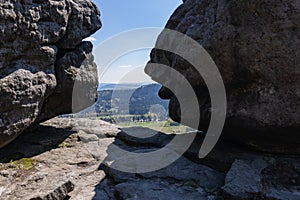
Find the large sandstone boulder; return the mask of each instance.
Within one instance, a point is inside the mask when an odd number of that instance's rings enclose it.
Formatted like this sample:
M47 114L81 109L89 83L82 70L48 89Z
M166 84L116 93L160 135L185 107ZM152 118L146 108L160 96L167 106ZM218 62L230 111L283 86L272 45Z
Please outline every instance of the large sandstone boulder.
M72 104L79 101L74 99L72 93L74 83L80 88L79 95L83 95L78 99L88 99L88 102L92 102L96 99L97 77L96 67L93 61L92 50L92 44L88 42L82 42L82 40L95 32L101 27L100 16L100 12L91 0L69 0L55 1L51 0L39 1L28 0L22 1L9 0L0 2L0 33L1 37L0 48L0 148L4 146L15 138L23 131L35 123L51 118L60 114L72 112ZM79 109L87 106L92 103L84 103Z
M224 138L265 151L285 153L300 153L300 36L300 0L273 1L263 0L242 1L236 0L186 0L174 13L165 27L186 34L203 46L214 60L222 76L226 88L228 105L225 127L223 133ZM189 63L175 55L155 48L151 54L151 62L165 64L177 70L186 77L195 89L200 103L201 119L199 130L206 130L210 117L210 98L206 87L201 77ZM175 121L180 121L180 107L176 98L167 88L162 88L159 95L163 98L170 99L170 115ZM169 74L163 74L162 70L148 66L145 71L159 83L159 76L170 76ZM170 80L175 85L181 83L171 76ZM171 41L160 40L167 43Z

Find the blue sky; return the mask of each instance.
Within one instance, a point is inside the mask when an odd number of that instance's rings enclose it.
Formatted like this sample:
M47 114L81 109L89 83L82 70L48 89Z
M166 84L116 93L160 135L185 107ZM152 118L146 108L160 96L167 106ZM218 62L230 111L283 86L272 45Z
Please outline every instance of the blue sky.
M102 27L99 31L89 38L93 43L95 47L95 52L94 54L96 62L99 68L100 78L100 82L104 83L108 82L112 82L116 83L121 82L148 82L151 80L143 73L143 69L149 58L149 49L140 50L115 59L109 66L106 66L106 70L101 69L101 63L97 63L103 55L97 55L97 49L102 48L102 44L112 37L123 32L138 28L155 27L163 28L174 11L182 2L182 0L127 0L94 0L100 10L101 14ZM121 48L119 45L125 45L127 44L120 44L118 45L113 45L110 47L112 51L116 48ZM153 37L153 46L155 41Z

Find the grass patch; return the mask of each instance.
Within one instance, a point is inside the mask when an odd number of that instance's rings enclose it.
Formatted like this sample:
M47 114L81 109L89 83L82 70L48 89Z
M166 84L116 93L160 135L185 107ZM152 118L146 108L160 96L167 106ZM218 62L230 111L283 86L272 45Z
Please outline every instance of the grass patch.
M177 134L184 133L187 131L187 127L182 125L175 126L171 126L171 125L170 121L165 121L161 122L126 122L118 123L118 125L124 128L128 128L140 126L141 127L149 128L153 130L168 134Z
M65 148L63 147L67 148L70 148L74 146L69 142L65 141L58 145L59 148Z
M24 172L30 171L34 169L36 165L37 161L35 159L29 158L23 158L18 160L12 161L8 162L10 163L0 164L0 170L13 169L18 170Z

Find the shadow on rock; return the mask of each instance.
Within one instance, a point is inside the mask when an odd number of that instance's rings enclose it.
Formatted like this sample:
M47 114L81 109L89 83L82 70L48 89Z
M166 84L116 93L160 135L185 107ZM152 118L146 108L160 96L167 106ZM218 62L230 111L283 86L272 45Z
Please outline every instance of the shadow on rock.
M174 138L174 135L160 133L150 129L141 127L123 128L116 136L113 141L106 148L106 155L98 170L103 170L107 176L96 186L94 191L95 195L93 199L97 200L114 199L204 199L280 199L299 199L299 180L300 174L299 157L291 155L271 154L252 151L244 146L237 146L236 144L221 140L207 157L203 159L198 159L198 153L204 137L202 134L197 134L196 138L188 150L176 160L169 165L161 168L157 170L145 173L134 172L135 169L137 172L140 166L149 167L160 166L162 162L170 156L174 155L174 151L166 156L158 155L159 160L154 157L143 163L138 163L141 157L146 155L143 153L155 152L164 147ZM128 173L121 170L122 168L131 169L133 173ZM116 147L125 151L122 153L116 151ZM133 156L131 153L139 154Z
M14 141L6 147L0 149L0 162L3 163L21 159L21 158L32 157L58 147L71 135L76 132L68 130L61 128L52 127L52 126L39 125L22 134Z
M96 186L94 199L130 199L132 198L143 199L208 199L216 195L217 189L224 184L225 174L204 165L198 164L178 154L171 149L166 150L166 154L157 153L142 162L142 157L146 157L146 153L155 153L162 149L174 139L175 134L165 134L148 128L140 127L133 127L131 128L122 128L115 138L114 142L107 146L106 157L99 167L99 170L103 170L106 174L106 178ZM162 163L166 160L175 155L178 158L165 167ZM142 167L147 168L156 168L156 170L144 173L138 172ZM116 150L119 148L124 151ZM184 137L184 133L183 135L178 137Z

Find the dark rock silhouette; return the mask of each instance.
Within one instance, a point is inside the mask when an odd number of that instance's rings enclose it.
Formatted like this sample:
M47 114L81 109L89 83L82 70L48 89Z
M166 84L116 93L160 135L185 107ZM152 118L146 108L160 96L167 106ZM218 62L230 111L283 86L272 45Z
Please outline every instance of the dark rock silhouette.
M1 37L0 48L0 147L4 146L33 124L46 120L61 114L79 110L92 104L96 98L96 89L98 84L96 67L91 54L92 48L92 44L88 42L82 42L83 39L91 35L101 27L100 17L100 13L98 9L90 0L60 1L48 1L2 1L0 4L0 33ZM77 85L79 99L72 98L72 92L74 85ZM82 96L88 101L81 103ZM81 105L72 109L72 104Z

